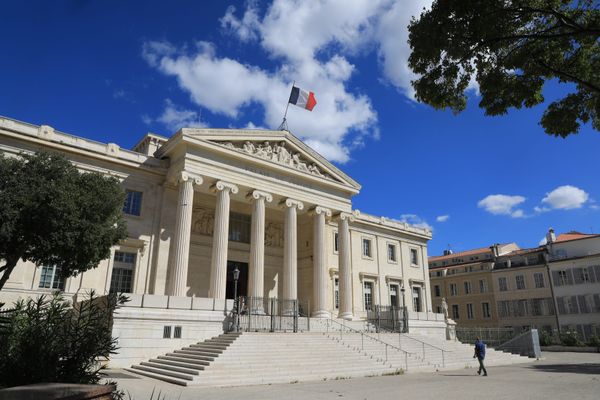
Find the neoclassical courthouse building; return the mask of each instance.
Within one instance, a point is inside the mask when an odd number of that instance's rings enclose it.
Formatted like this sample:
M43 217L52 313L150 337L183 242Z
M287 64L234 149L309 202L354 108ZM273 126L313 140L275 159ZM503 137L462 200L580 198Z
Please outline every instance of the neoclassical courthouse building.
M112 249L112 255L96 268L64 280L54 266L18 265L0 295L0 301L9 303L19 297L37 295L56 289L72 294L94 289L102 294L112 291L131 293L134 306L141 295L146 296L146 307L154 301L158 308L165 297L166 308L194 309L208 298L217 301L233 298L233 268L240 269L239 295L310 301L311 317L362 319L373 305L401 305L404 300L409 310L426 313L432 310L427 263L427 243L431 238L430 231L384 217L377 217L352 209L352 197L360 192L360 185L288 131L183 128L168 139L148 132L131 151L113 143L102 143L60 132L47 125L38 126L0 117L0 151L3 156L17 156L21 152L53 151L63 154L82 171L96 171L117 177L128 195L123 211L127 222L128 238Z

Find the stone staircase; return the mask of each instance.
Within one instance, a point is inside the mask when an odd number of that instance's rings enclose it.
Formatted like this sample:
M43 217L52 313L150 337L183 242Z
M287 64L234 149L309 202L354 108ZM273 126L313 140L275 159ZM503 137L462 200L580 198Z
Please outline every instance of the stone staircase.
M291 333L264 333L246 332L224 334L133 366L128 371L180 385L209 386L234 386L320 380L330 380L399 373L400 369L404 372L434 371L442 369L459 369L478 366L477 361L472 358L473 352L472 346L458 342L442 340L423 335L402 335L387 333L363 335L359 333L319 332ZM528 358L487 349L486 365L502 365L529 361ZM400 344L402 351L392 349ZM444 359L441 350L434 347L444 348Z

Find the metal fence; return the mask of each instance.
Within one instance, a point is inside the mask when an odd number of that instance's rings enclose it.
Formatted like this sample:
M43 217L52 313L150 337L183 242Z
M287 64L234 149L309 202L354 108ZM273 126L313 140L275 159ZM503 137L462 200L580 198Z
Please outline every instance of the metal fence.
M488 347L496 347L514 338L518 334L511 328L479 327L456 327L456 337L460 342L467 343L474 343L477 338L479 338L485 342Z
M372 309L367 311L367 320L376 327L377 332L384 330L385 331L408 333L408 314L405 307L374 305Z
M310 330L309 302L305 302L297 300L287 300L275 298L253 297L239 297L233 311L233 323L230 329L236 331L257 332L261 331L270 332L280 331L285 332L296 332Z

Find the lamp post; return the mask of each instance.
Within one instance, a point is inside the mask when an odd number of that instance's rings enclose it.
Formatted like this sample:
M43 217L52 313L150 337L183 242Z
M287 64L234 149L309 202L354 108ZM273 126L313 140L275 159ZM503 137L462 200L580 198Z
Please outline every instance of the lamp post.
M405 296L405 288L403 283L400 289L402 295L403 313L403 330L406 334L408 331L408 324L407 326L408 319L406 303Z
M237 265L236 264L234 271L233 270L234 286L234 297L236 313L236 319L235 324L236 332L239 332L239 300L238 295L237 288L240 272L240 271Z

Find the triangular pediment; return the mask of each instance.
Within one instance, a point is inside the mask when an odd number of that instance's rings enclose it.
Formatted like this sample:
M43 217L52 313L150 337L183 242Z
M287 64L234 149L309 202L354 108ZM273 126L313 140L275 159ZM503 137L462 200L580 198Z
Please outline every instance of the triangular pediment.
M237 153L242 156L251 158L281 167L317 178L351 187L357 191L360 190L360 185L322 156L288 131L254 130L186 128L181 131L184 136L207 142L229 151Z

